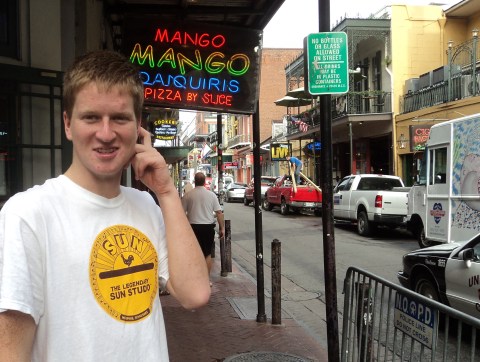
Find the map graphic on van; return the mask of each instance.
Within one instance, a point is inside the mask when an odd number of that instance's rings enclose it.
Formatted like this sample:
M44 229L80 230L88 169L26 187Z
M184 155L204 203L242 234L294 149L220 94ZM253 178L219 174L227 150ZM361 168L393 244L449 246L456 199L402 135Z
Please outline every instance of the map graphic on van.
M454 125L455 136L453 140L454 144L452 166L452 191L453 195L467 196L466 198L462 198L454 204L458 207L451 209L453 222L452 226L456 227L476 230L480 230L480 142L478 142L480 135L480 124L477 117Z

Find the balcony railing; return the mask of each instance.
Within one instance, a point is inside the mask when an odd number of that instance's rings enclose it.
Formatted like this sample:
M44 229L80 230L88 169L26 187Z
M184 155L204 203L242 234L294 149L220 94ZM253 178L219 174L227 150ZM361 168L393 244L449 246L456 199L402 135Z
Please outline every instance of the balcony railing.
M343 116L352 115L363 115L379 113L392 113L391 100L391 92L377 91L365 91L363 92L348 92L345 94L332 96L331 103L332 101L332 120L336 119ZM316 108L297 116L290 116L287 127L287 135L291 135L299 132L303 132L319 124L320 118L318 115L318 108ZM302 122L306 124L306 126Z
M332 119L334 119L346 115L356 115L380 113L388 113L392 112L391 103L391 92L377 91L362 91L358 92L349 92L343 95L332 97Z
M251 144L251 138L250 134L241 134L243 135L238 135L228 140L226 148L238 148L245 147Z
M418 81L418 87L421 89L416 89L400 97L400 113L407 113L434 106L440 104L470 97L480 95L479 75L480 69L480 65L478 60L478 54L480 54L480 43L478 40L478 29L472 29L472 38L453 46L453 41L449 41L447 50L448 60L448 64L419 76Z
M450 101L453 101L479 95L480 91L478 86L480 79L480 75L476 73L477 86L474 88L471 74L464 74L452 78L451 83L451 87L449 87L449 81L446 80L425 88L413 93L406 94L400 98L400 113L407 113L430 107Z

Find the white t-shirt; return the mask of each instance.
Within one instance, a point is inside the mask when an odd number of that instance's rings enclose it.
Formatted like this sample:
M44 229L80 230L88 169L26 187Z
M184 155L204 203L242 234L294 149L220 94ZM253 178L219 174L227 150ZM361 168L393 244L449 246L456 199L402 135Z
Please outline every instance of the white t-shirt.
M32 361L169 361L163 316L158 295L158 276L168 280L168 264L164 223L161 211L148 193L123 187L119 196L113 199L103 198L80 187L64 175L12 196L0 212L0 311L15 310L30 314L34 319L37 327Z
M195 188L184 195L182 199L182 204L190 224L215 224L216 220L214 212L222 210L214 192L208 190L203 186L196 186Z

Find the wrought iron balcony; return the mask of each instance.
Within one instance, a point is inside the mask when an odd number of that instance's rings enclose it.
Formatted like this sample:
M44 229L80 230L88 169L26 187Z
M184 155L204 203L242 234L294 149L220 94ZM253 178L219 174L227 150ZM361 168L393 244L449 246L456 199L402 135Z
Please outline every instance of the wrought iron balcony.
M433 85L405 95L400 98L400 113L407 113L416 111L420 109L426 108L451 101L454 101L474 96L478 96L480 93L478 86L480 78L479 74L476 74L477 86L475 90L471 74L464 74L451 79L451 86L449 86L449 81L446 80Z
M478 41L478 29L472 30L472 38L453 47L453 41L449 41L447 53L448 57L448 64L421 75L417 78L413 78L407 81L418 80L418 87L413 87L408 93L400 97L400 113L407 113L434 106L440 104L480 95L480 69L477 54L480 54L480 44Z
M351 92L341 95L332 96L331 100L332 104L332 120L349 115L365 115L379 113L392 113L391 100L391 92L377 91L362 91L360 92ZM296 133L303 132L318 125L320 121L318 114L318 108L315 108L296 116L288 116L287 135L292 135Z
M250 134L244 134L240 135L237 135L230 139L228 139L226 147L228 149L233 149L240 148L248 146L251 146L251 138Z
M391 102L391 92L377 91L361 91L357 92L353 91L339 96L332 96L332 120L347 115L362 115L378 113L392 113Z

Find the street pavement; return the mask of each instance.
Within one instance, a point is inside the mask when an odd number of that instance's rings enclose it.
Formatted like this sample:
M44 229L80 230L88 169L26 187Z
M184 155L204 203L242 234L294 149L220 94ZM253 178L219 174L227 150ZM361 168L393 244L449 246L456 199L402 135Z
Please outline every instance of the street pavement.
M172 296L160 296L166 327L170 358L170 362L180 362L193 361L197 362L223 361L227 362L246 361L328 361L327 351L302 327L283 310L281 324L273 326L271 318L271 300L265 296L265 313L267 317L266 324L255 321L258 313L257 288L255 280L237 264L233 261L232 272L225 276L221 277L220 255L217 251L211 275L212 285L212 294L208 305L198 310L184 310Z

